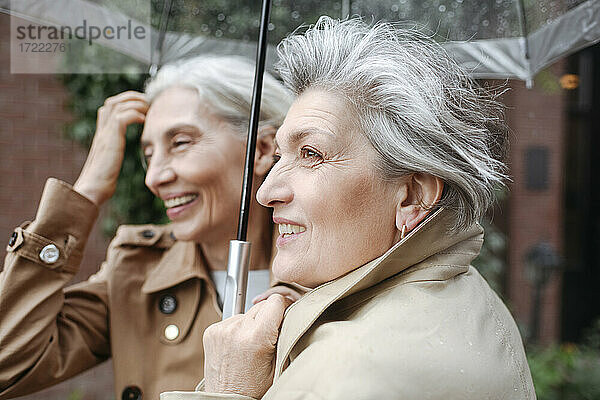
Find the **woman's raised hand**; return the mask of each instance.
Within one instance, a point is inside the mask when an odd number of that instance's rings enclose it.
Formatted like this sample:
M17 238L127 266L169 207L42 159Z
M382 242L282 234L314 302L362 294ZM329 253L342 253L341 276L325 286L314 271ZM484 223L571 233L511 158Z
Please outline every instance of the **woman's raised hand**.
M205 353L205 391L216 393L235 393L258 399L262 397L272 384L274 375L276 345L285 310L293 302L288 298L276 293L255 305L245 314L236 315L224 321L212 325L206 329L203 340Z
M143 123L149 106L144 94L136 91L127 91L106 99L105 104L98 109L96 130L88 156L79 177L73 186L75 190L86 197L99 206L111 197L114 193L120 169L123 161L125 149L125 134L127 126L133 123Z

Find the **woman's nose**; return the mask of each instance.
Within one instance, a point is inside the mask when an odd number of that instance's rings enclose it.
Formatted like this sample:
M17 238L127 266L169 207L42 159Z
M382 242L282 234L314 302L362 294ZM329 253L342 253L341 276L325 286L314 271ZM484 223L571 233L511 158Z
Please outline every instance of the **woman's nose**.
M274 207L277 205L286 204L291 202L293 198L293 192L290 186L290 182L286 182L281 175L276 166L275 166L266 177L256 194L257 200L261 205L268 207Z
M167 183L174 181L176 177L176 175L173 169L169 163L157 159L153 156L152 160L149 165L146 174L145 179L145 183L147 187L154 191L160 186Z

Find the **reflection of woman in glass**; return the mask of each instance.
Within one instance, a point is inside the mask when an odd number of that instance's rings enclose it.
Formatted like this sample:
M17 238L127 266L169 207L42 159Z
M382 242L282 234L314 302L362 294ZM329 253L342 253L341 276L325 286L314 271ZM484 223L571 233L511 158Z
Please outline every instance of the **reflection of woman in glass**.
M176 64L165 66L147 86L146 93L126 92L107 99L98 112L97 129L90 153L80 176L73 187L56 179L48 180L35 221L15 231L0 279L0 398L11 398L38 390L61 381L112 357L115 373L116 397L126 399L157 399L159 392L180 387L193 388L202 372L203 353L202 336L205 327L220 319L217 279L226 267L228 241L235 237L254 69L250 63L238 58L212 58L203 56ZM87 237L101 206L114 192L124 152L126 126L132 123L145 123L141 141L147 164L146 184L155 195L164 201L171 224L164 226L122 226L109 247L107 258L100 271L85 282L63 289L77 271ZM291 95L272 76L265 76L261 118L254 172L258 187L272 164L274 135L291 103ZM253 245L250 276L250 293L256 295L268 289L273 231L271 211L253 202L248 233Z
M314 288L292 305L283 296L273 295L244 314L210 326L205 333L205 380L197 392L163 394L162 400L197 399L533 399L535 395L519 332L508 310L470 263L478 254L483 241L483 230L477 222L493 199L493 186L504 179L502 158L507 137L497 104L478 89L438 46L412 32L381 24L371 28L356 20L340 22L324 17L304 34L291 36L281 43L279 71L286 84L298 94L276 136L276 163L256 195L261 204L274 208L273 219L282 233L277 240L277 253L272 266L276 278Z

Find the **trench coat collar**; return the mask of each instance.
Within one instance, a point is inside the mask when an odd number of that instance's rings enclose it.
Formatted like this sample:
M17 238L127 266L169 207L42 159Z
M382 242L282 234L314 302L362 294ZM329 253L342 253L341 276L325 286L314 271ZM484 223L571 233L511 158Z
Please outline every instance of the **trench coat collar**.
M187 241L175 241L171 247L164 253L159 262L155 267L148 275L142 287L142 292L147 294L156 292L173 287L180 283L193 278L198 278L210 281L206 266L201 255L201 251L195 242Z
M469 229L453 234L448 233L449 229L455 221L455 214L447 209L440 208L432 214L421 224L381 256L339 278L325 283L310 291L287 309L281 329L277 346L277 355L275 373L277 379L286 366L290 353L295 345L324 311L335 302L367 288L371 287L384 280L400 273L410 274L410 280L445 280L467 271L470 263L479 253L483 240L483 230L479 224L475 224ZM461 249L451 252L454 258L452 265L427 265L411 267L461 242Z

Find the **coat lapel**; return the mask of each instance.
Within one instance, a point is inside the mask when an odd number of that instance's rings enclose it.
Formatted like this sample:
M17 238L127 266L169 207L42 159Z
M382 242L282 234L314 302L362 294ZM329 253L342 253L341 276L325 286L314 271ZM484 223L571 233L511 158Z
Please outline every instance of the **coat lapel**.
M451 235L447 233L454 222L454 213L444 209L439 209L401 241L388 250L385 254L333 281L325 283L309 292L289 307L282 325L277 348L275 379L283 372L292 349L302 336L326 309L335 302L374 285L397 274L403 273L407 274L407 280L433 279L438 280L447 279L467 270L467 266L477 255L481 246L483 230L479 225L475 225L470 229ZM442 252L445 257L450 256L452 261L443 265L436 263L434 255ZM456 244L466 241L466 247L456 251L450 251ZM415 267L415 265L425 260L429 261Z
M206 267L202 259L199 248L196 243L187 241L176 241L163 255L161 259L154 269L148 275L142 287L142 292L148 294L163 290L174 286L187 280L194 278L204 279L210 281Z

